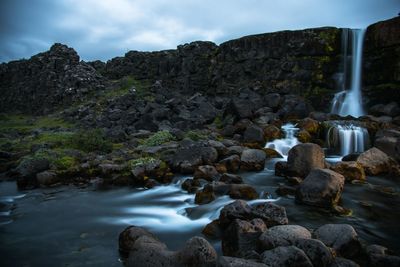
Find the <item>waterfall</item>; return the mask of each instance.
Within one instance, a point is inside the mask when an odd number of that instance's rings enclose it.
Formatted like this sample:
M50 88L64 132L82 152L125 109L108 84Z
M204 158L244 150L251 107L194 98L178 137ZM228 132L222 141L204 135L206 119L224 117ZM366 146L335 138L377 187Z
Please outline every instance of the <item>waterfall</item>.
M340 153L341 157L352 153L360 153L364 151L368 147L369 143L369 136L368 131L364 128L358 125L354 122L341 122L336 121L328 123L331 125L327 133L327 144L330 149L337 153Z
M268 142L265 147L270 148L275 150L281 155L285 158L288 154L288 152L291 148L299 143L298 139L295 136L296 132L300 129L295 127L296 126L290 123L287 123L281 127L284 132L285 136L283 139L277 139L271 142Z
M331 113L337 114L343 116L350 115L354 117L359 117L364 115L362 104L361 86L362 64L363 42L365 30L355 29L343 29L342 44L343 59L342 68L343 73L340 76L339 80L341 91L335 94L332 105ZM349 41L351 44L351 54L349 54Z

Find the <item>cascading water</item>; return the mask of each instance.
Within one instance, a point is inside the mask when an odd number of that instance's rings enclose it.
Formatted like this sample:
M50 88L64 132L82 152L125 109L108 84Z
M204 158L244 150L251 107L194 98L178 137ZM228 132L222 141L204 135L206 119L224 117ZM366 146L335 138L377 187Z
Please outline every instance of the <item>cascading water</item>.
M295 125L294 125L290 123L286 124L281 127L285 134L285 137L282 139L277 139L271 142L268 142L265 147L270 148L275 150L281 155L285 158L288 154L288 152L291 148L299 143L298 139L295 136L296 132L300 129L295 127Z
M362 68L362 64L363 42L365 30L355 29L343 29L342 43L343 59L342 72L339 79L341 90L343 90L336 94L333 100L331 112L332 113L344 116L350 115L354 117L359 117L364 115L362 104L361 86ZM349 43L351 43L351 51L349 51Z
M355 124L355 122L346 122L334 121L328 124L332 124L327 133L327 141L328 147L336 153L340 153L340 156L344 156L353 153L359 153L364 151L369 145L369 136L368 131L364 128Z

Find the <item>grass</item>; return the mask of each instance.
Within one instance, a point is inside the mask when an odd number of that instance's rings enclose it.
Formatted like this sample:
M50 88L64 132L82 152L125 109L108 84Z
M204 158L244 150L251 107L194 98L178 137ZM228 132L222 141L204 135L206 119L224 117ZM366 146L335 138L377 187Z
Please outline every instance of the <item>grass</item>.
M191 131L187 131L184 135L184 138L188 138L194 141L205 140L209 137L205 134L197 130L189 130Z
M35 117L26 115L6 114L0 114L0 132L5 133L12 131L17 131L22 133L26 133L33 130L38 129L46 129L63 128L68 129L74 126L72 123L67 122L60 118L46 116L40 117Z
M149 146L157 146L175 140L175 137L168 131L160 131L145 139L140 142L142 145Z

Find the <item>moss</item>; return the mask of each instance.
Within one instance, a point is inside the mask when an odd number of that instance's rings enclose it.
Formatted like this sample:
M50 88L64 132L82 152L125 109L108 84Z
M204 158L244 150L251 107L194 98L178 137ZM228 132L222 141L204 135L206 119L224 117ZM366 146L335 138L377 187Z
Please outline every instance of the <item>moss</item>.
M333 45L336 43L336 39L338 35L339 31L338 29L331 29L329 30L321 31L318 35L319 38L324 41L325 45L325 51L329 53L334 51L335 50Z
M66 170L76 165L78 160L73 157L69 156L63 156L59 158L58 158L53 161L53 164L58 168L56 169L62 170Z
M17 114L0 114L0 132L6 132L17 131L21 133L27 133L31 131L36 129L51 128L67 128L65 129L72 128L74 125L71 123L67 122L60 118L47 116L37 117L30 116Z
M113 144L105 137L103 132L99 129L93 129L91 130L81 130L77 132L71 136L70 145L72 148L79 149L86 152L92 152L96 151L105 152L111 152L113 148Z
M163 144L175 140L175 137L168 131L159 131L148 138L144 140L141 141L141 144L147 146L155 146Z
M184 138L188 138L194 141L205 140L209 137L203 133L202 133L199 131L195 130L191 130L189 131L184 134Z
M213 122L214 125L219 129L223 128L223 122L221 117L220 116L216 116Z
M147 164L156 162L158 160L152 157L142 157L137 159L133 159L129 161L128 160L128 165L131 169L132 168L140 166Z

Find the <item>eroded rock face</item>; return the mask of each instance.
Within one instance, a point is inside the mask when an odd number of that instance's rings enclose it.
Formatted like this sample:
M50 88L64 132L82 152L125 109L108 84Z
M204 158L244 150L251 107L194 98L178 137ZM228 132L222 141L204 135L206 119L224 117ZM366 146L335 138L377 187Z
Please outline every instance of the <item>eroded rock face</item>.
M305 204L310 205L328 208L332 207L337 204L341 196L342 190L343 192L345 178L340 174L328 169L314 169L310 173L299 186L296 192L296 201L298 201Z
M0 65L0 91L2 95L0 99L0 111L18 111L30 114L40 114L52 112L58 107L70 104L74 101L82 100L86 98L87 94L92 91L104 88L105 80L93 67L86 63L79 61L79 57L75 50L64 45L56 43L52 46L49 51L32 56L30 59L26 60L13 61L9 63Z
M304 177L308 175L312 169L323 168L325 167L325 163L324 159L325 159L324 153L322 149L319 145L311 143L300 144L295 146L289 150L288 155L287 167L287 171L289 175L294 176Z

